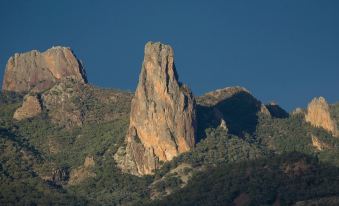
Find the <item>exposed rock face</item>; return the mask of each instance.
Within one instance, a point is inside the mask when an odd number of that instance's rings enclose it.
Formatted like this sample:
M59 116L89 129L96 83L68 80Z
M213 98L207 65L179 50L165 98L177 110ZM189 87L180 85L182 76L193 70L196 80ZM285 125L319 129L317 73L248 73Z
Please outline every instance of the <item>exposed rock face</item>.
M298 107L299 108L294 109L291 114L294 115L301 115L305 114L304 110L303 109Z
M22 106L15 111L13 118L20 121L21 120L34 117L40 114L42 110L40 101L37 95L26 95L24 98L24 100Z
M219 127L227 132L228 132L228 129L226 123L224 119L221 119L221 123L220 123Z
M260 109L260 113L261 113L265 115L271 116L271 114L267 107L267 106L262 104Z
M57 84L55 85L49 90L43 93L41 97L42 98L43 106L48 110L48 115L52 121L52 122L61 126L65 126L66 128L70 128L80 126L83 124L83 116L81 108L79 105L79 100L77 100L79 94L81 93L82 85L77 83L77 80L72 77L66 77Z
M65 128L70 129L81 126L84 124L103 123L121 119L128 120L131 106L130 105L133 95L132 93L108 89L101 89L91 85L78 83L77 81L71 77L66 77L56 84L50 89L42 93L41 96L43 107L47 112L48 116L53 123Z
M97 174L93 172L92 169L95 165L95 162L93 157L91 156L87 156L85 159L85 160L83 165L75 169L70 172L70 177L68 183L70 185L75 185L80 183L87 179L88 178L97 176L95 175Z
M318 97L320 98L315 98L309 103L305 117L306 121L313 125L313 126L322 128L333 134L334 136L338 136L338 132L335 120L331 118L329 106L325 99L322 97Z
M330 145L327 144L323 142L317 137L313 135L311 135L312 140L312 144L314 147L316 149L320 151L322 151L322 150L331 148Z
M4 77L2 88L3 91L21 92L25 93L29 91L40 92L53 86L59 80L67 76L73 76L78 82L85 83L87 82L85 71L82 65L70 48L62 47L54 47L42 53L35 50L20 54L17 53L8 60Z
M196 130L195 102L189 89L184 85L178 82L178 77L175 69L173 51L170 46L159 43L148 42L145 47L145 55L141 73L139 78L139 82L133 99L131 105L130 124L126 139L126 150L122 149L115 155L115 159L122 170L135 175L140 175L151 174L153 170L160 166L160 161L169 161L179 154L188 151L194 147Z

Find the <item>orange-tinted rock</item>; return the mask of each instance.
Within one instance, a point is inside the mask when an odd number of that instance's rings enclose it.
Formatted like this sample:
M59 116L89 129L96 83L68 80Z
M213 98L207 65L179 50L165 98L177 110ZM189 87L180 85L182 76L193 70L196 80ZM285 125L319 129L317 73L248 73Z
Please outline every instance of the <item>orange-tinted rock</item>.
M4 76L2 88L3 91L23 92L24 93L31 91L36 92L40 92L50 88L61 79L68 76L72 76L79 82L83 83L87 82L85 71L82 65L70 48L62 47L54 47L44 52L41 53L35 50L20 54L17 53L8 60Z
M188 151L194 147L196 130L195 102L190 91L186 86L179 83L174 63L173 49L168 45L150 42L145 45L145 56L137 88L131 105L130 124L126 139L127 146L126 149L120 149L115 158L119 166L123 171L138 175L152 174L153 170L160 166L160 161L169 161L179 154Z
M331 148L330 145L327 144L322 141L317 137L313 135L311 135L312 144L314 148L320 151L322 151L322 150Z
M70 185L76 185L92 177L96 177L96 173L93 170L95 163L93 156L87 156L85 159L84 164L74 169L70 172L70 175L68 183Z
M41 105L41 104L38 97L36 95L30 96L32 95L29 95L25 96L22 106L15 111L13 118L20 121L21 120L34 117L40 114L42 110Z
M331 118L329 105L323 97L318 97L320 98L314 98L308 105L307 111L305 117L306 121L308 122L315 127L319 127L324 129L331 133L335 136L338 136L337 125L336 127L336 122L335 120Z

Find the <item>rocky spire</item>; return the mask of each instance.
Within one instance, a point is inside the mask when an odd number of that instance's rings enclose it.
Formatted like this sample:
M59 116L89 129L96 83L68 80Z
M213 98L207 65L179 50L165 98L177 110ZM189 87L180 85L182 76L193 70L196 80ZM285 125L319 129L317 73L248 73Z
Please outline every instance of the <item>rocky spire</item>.
M8 60L6 67L2 88L3 91L21 92L26 93L30 91L36 92L40 92L53 86L57 82L64 77L71 76L79 82L83 83L87 82L85 71L82 65L70 48L57 46L41 53L35 50L20 54L17 53Z
M195 102L190 90L179 82L174 63L174 58L173 49L168 45L157 43L148 42L145 47L145 54L138 85L131 106L130 123L126 138L127 145L125 149L120 148L115 158L119 166L123 171L138 175L151 174L153 170L159 167L161 162L172 160L176 156L193 148L195 143L196 127Z
M306 121L310 123L312 125L316 127L320 127L326 130L331 133L335 136L338 136L338 132L335 120L331 118L329 106L324 97L318 97L318 98L314 98L308 105L307 111L305 117Z

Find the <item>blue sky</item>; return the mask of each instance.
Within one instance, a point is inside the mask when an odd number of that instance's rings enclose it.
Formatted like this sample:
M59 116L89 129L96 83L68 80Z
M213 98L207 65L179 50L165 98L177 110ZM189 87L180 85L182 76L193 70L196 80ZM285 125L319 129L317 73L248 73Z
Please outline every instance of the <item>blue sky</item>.
M339 101L339 0L291 0L243 1L239 0L227 1L188 1L168 1L156 0L152 1L84 0L80 1L62 0L54 1L32 0L1 0L0 5L0 80L2 78L7 59L16 52L23 52L35 49L43 51L54 45L70 46L84 63L90 83L99 86L134 91L137 83L143 57L144 44L148 41L159 41L170 44L174 48L176 64L180 80L188 85L197 96L214 89L237 85L244 86L265 103L274 100L287 110L297 107L303 107L315 96L323 96L331 103Z

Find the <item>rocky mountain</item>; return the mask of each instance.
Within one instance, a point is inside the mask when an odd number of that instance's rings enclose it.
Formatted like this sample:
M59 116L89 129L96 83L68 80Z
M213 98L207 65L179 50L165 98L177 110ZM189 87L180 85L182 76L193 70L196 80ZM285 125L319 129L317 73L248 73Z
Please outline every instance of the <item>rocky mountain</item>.
M339 196L338 184L339 170L339 138L333 138L339 126L339 104L329 104L322 98L314 99L306 109L300 108L290 115L276 103L264 104L246 89L238 86L220 89L195 97L185 85L180 82L175 65L173 49L168 45L150 42L144 48L145 54L137 88L134 93L112 89L103 89L87 83L84 69L70 49L62 47L52 48L42 53L35 51L13 56L7 65L0 101L0 205L313 205L337 205Z
M230 133L242 136L246 133L253 133L257 124L259 115L263 115L273 117L278 117L276 111L269 105L264 105L249 92L246 88L238 86L233 87L228 87L209 92L197 98L198 128L198 135L200 139L204 134L205 129L210 127L214 128L225 124Z
M68 76L72 76L79 82L86 83L87 79L85 71L81 63L70 48L57 46L49 49L45 52L41 52L34 50L22 54L17 53L8 60L6 67L2 86L2 90L5 91L21 92L26 93L30 91L35 92L40 92L48 89L63 78Z
M123 171L138 175L152 174L155 169L159 168L162 162L170 161L176 156L193 148L195 143L196 127L195 101L187 86L180 83L178 77L174 62L174 53L172 48L168 45L158 43L148 42L145 47L145 54L138 85L131 104L130 125L126 137L126 149L122 148L114 157Z

